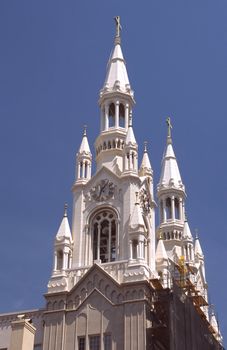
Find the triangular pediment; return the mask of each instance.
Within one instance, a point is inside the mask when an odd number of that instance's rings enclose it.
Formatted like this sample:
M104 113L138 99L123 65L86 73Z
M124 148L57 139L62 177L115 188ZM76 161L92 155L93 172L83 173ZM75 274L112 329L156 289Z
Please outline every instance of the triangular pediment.
M121 301L123 298L122 294L121 287L113 278L100 267L95 263L87 272L72 289L72 290L68 292L67 297L68 303L74 305L75 308L77 308L82 304L89 298L90 298L93 292L99 293L102 297L106 299L109 303L114 304Z

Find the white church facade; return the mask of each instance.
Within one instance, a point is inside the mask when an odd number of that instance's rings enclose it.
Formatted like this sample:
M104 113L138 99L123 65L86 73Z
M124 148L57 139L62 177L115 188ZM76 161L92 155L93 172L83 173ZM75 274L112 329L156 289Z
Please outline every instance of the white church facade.
M72 188L73 199L72 212L72 223L69 224L66 206L63 218L55 238L53 250L53 267L45 296L46 304L43 309L27 311L18 317L18 313L0 315L0 349L25 350L47 350L126 350L169 349L173 350L196 349L222 349L222 340L214 312L209 307L208 293L205 269L204 255L198 237L193 237L185 214L186 200L185 186L181 177L173 146L171 121L167 117L167 141L162 162L162 169L156 192L153 181L153 171L145 142L142 163L138 164L138 146L133 128L134 93L130 84L121 45L120 26L120 18L116 17L116 32L113 49L108 63L106 77L99 99L100 113L100 132L95 142L95 155L91 152L86 127L76 158L75 181ZM27 344L15 345L15 335L19 339L17 324L20 324L22 335L28 319L32 319L31 343Z

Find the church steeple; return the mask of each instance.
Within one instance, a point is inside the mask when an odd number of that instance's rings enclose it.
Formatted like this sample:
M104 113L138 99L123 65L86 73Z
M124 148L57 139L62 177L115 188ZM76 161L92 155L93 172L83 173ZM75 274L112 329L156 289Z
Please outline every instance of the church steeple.
M160 180L157 188L157 192L159 203L160 219L160 223L157 234L162 236L164 240L164 244L167 244L166 248L169 252L174 251L179 258L183 254L182 247L182 243L185 220L184 203L186 195L184 186L182 182L175 154L173 149L171 132L172 128L170 118L167 118L166 122L168 127L167 140L167 144L163 159Z
M126 134L129 126L129 117L132 112L132 109L135 103L133 90L131 88L126 67L126 63L121 48L121 40L120 31L121 33L120 16L115 17L116 27L116 33L114 41L114 45L107 67L107 71L105 81L103 87L100 92L99 104L101 112L101 121L100 134L97 139L95 144L96 150L97 169L106 164L106 166L114 170L114 169L122 172L123 162L123 149L124 147Z

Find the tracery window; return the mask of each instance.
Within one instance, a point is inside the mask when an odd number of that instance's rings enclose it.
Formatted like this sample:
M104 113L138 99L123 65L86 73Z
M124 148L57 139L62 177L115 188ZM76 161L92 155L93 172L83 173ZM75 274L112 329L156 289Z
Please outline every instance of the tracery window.
M117 220L117 216L113 211L109 210L104 210L101 212L97 213L92 221L93 243L93 260L99 260L103 263L114 261L116 260L116 242Z

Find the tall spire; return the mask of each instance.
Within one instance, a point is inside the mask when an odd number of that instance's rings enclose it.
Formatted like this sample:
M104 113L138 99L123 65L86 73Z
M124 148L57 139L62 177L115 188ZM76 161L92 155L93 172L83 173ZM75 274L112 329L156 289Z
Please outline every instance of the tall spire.
M167 144L166 148L162 162L162 166L161 175L158 187L158 190L166 188L173 187L184 191L184 187L179 170L175 154L173 149L172 142L171 132L172 126L170 118L168 117L166 121L168 126L167 140Z
M87 134L87 125L84 125L84 128L82 141L79 149L79 153L82 154L84 153L87 154L91 153L88 141Z
M107 72L106 77L103 88L100 93L100 97L102 98L103 94L117 91L128 94L133 98L133 92L131 88L126 68L126 63L124 59L121 47L121 39L120 32L122 28L120 22L120 17L116 16L114 19L116 24L116 33L114 41L114 47L109 60L107 67Z

